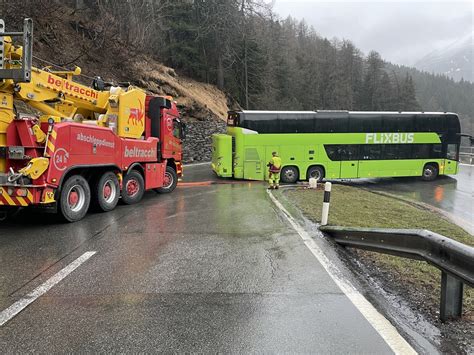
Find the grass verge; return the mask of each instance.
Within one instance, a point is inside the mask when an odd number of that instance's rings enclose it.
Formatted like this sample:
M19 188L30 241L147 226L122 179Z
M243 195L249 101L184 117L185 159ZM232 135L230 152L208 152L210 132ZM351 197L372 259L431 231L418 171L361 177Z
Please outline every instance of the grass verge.
M333 184L329 218L329 225L364 227L426 229L474 247L474 237L436 212L396 199L367 191L359 188L343 185ZM378 253L353 249L357 256L363 260L371 263L383 273L390 275L389 279L394 279L405 289L414 291L413 296L421 292L423 293L424 302L431 312L436 312L438 309L440 289L440 271L427 263ZM320 222L323 197L323 190L295 189L286 192L288 199L298 207L307 217L316 222ZM474 316L474 289L466 286L464 298L463 313L466 318L472 320Z

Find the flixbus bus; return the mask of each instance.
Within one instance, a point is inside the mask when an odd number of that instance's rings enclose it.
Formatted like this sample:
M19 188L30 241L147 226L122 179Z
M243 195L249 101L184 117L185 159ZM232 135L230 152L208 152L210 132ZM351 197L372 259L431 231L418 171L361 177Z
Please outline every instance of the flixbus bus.
M229 111L227 133L213 135L213 145L212 168L218 176L255 180L264 180L268 178L266 163L270 160L272 151L277 151L282 159L281 180L287 184L315 177L319 182L323 179L419 176L425 180L433 180L439 175L456 174L458 170L458 160L461 135L459 117L452 113L406 112L292 111Z

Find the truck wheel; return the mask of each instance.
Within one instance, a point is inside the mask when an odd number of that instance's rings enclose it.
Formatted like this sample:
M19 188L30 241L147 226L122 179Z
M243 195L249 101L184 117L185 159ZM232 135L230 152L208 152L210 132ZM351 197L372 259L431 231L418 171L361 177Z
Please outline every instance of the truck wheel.
M435 180L438 175L438 167L434 164L426 164L423 169L422 178L422 180L427 181L431 181Z
M166 168L165 176L163 184L163 187L156 189L157 192L162 193L169 193L173 191L176 187L177 186L178 178L176 171L172 167L168 166Z
M307 177L308 179L313 178L317 180L317 182L321 182L323 180L324 176L324 171L322 167L318 166L313 166L308 169Z
M290 167L284 167L281 171L280 175L281 177L281 181L285 183L296 183L299 177L299 174L297 168L292 166L288 166Z
M137 203L141 200L144 194L145 187L143 178L141 174L135 170L131 170L133 171L128 172L123 181L122 196L122 200L124 203L129 205Z
M73 175L66 180L62 187L60 195L59 206L59 212L66 221L73 222L81 220L86 214L90 205L91 195L89 184L85 178L80 175Z
M96 183L93 188L92 195L92 202L94 209L106 212L113 210L116 206L118 202L120 195L120 191L118 178L114 172L105 172Z

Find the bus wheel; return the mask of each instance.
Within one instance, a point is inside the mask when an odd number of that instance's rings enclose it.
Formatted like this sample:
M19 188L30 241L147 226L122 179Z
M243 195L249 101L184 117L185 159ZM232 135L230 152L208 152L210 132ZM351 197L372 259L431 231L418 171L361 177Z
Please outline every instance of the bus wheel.
M296 183L299 177L299 173L297 168L292 166L288 166L290 167L285 167L281 170L281 174L280 174L282 182L287 183Z
M94 186L92 196L93 200L93 204L96 210L107 212L113 210L116 206L118 202L120 195L119 182L117 177L114 172L109 171L103 174Z
M75 222L81 220L86 214L90 204L91 194L89 185L86 179L80 175L73 175L66 180L62 187L59 202L59 212L66 221L71 222Z
M308 169L308 173L307 174L308 180L311 178L313 178L317 180L317 182L321 182L323 180L324 176L324 171L322 167L318 166L313 166Z
M169 193L173 191L176 187L178 182L178 177L176 171L171 166L167 166L166 169L165 176L163 184L163 187L156 189L157 192L162 193Z
M141 200L144 194L144 190L145 188L144 184L144 180L141 174L137 170L132 170L124 177L123 181L122 196L122 200L124 203L129 205L137 203Z
M422 178L422 180L427 181L433 181L438 175L438 167L434 164L426 164L423 169Z

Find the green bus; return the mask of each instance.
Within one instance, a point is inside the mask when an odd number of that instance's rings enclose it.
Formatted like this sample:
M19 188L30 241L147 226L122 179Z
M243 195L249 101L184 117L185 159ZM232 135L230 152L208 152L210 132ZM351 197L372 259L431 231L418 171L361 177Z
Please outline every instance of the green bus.
M227 134L213 134L212 168L219 177L231 177L239 179L260 180L268 180L267 164L273 151L277 151L282 159L281 181L288 183L314 178L320 181L324 179L341 179L418 176L427 181L433 180L439 175L456 174L458 170L459 147L461 138L461 130L458 116L453 113L409 112L363 112L341 111L229 111L227 123Z

